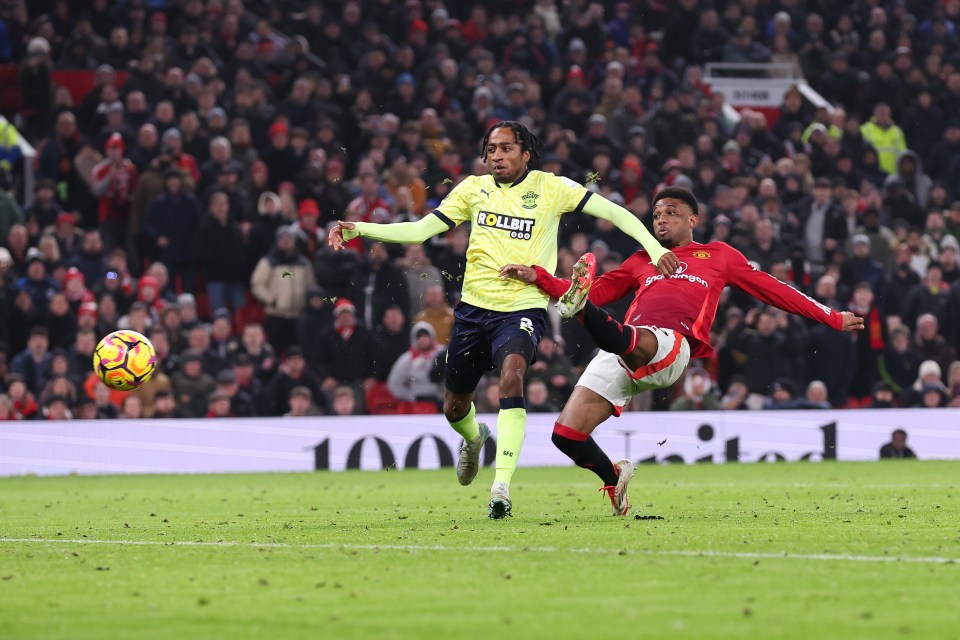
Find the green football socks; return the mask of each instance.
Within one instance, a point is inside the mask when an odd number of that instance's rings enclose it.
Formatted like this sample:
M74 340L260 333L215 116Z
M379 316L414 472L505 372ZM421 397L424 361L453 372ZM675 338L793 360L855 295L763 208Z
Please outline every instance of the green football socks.
M462 418L455 422L450 422L451 427L458 433L468 442L472 442L477 436L479 432L479 426L476 420L475 404L471 403L468 413Z
M517 465L525 434L526 418L526 410L522 403L520 407L508 408L503 407L505 401L501 399L501 409L498 415L497 426L497 443L495 483L502 482L509 485ZM521 404L523 399L519 398Z

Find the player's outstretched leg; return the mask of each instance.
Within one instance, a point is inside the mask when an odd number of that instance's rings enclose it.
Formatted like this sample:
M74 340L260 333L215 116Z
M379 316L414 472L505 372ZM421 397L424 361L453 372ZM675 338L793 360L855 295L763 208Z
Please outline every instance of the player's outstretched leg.
M593 253L585 253L575 264L573 268L572 282L568 290L558 301L555 306L563 318L571 318L577 315L583 308L588 296L594 280L596 268L596 259Z
M637 345L638 336L637 331L633 326L621 324L605 311L588 300L583 307L581 317L584 327L594 340L596 344L601 350L621 356L630 353Z
M599 348L616 355L622 355L630 352L636 347L638 335L634 327L622 324L587 299L595 278L596 260L592 253L586 253L574 265L571 284L567 291L555 304L561 316L566 318L579 317Z
M634 465L628 460L621 460L614 464L589 433L584 433L556 422L551 440L557 448L571 459L576 465L589 470L596 474L604 484L599 491L606 492L611 502L613 515L625 515L630 507L627 495L627 487L634 474Z
M610 401L592 389L578 384L564 407L554 428L551 442L577 465L591 471L599 477L603 484L601 490L609 496L613 515L625 515L630 507L627 495L627 487L634 474L633 464L628 460L622 460L614 464L593 438L591 434L599 425L616 413L616 409ZM590 370L589 366L584 375L588 376Z

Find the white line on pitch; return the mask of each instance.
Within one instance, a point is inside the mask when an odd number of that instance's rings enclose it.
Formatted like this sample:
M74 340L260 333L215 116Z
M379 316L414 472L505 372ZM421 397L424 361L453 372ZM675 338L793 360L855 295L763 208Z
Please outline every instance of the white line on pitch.
M838 554L815 554L763 552L736 552L701 550L621 549L540 547L490 546L455 547L439 545L414 545L331 543L238 542L234 541L174 541L75 539L15 538L0 538L0 544L40 543L45 544L141 546L188 547L232 547L298 549L328 549L410 551L507 552L617 554L623 552L654 556L709 557L727 558L868 562L893 562L947 564L960 563L960 558L912 556L881 556Z

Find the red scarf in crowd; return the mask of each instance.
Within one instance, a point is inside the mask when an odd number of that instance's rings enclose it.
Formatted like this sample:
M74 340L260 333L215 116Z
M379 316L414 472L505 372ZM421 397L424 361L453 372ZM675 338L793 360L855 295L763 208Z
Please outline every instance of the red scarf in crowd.
M344 342L349 341L355 329L355 324L335 323L335 329L341 338Z
M867 333L869 337L871 350L877 351L881 351L885 349L885 344L883 336L883 322L880 316L879 309L873 305L866 315L865 322Z
M418 358L423 358L430 359L434 358L441 347L438 343L426 351L422 351L413 346L409 350L412 360L416 360Z

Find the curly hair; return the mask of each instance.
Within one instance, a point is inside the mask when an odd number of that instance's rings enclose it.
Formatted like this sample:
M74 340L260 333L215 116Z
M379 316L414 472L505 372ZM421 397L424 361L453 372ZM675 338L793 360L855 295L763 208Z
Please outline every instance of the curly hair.
M481 159L486 163L487 155L487 147L491 135L494 130L502 128L507 128L513 131L516 141L520 146L522 151L526 151L530 153L529 165L538 165L541 159L540 149L543 143L538 136L530 131L524 124L514 121L502 121L495 124L488 129L482 140L481 155Z

